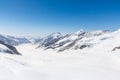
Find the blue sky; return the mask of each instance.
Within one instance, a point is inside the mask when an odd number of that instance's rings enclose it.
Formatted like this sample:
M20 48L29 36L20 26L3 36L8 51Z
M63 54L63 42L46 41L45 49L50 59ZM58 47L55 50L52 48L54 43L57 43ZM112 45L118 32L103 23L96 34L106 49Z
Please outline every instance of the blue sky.
M116 29L120 28L120 1L118 0L0 0L0 31L1 33L14 34L29 34L42 35L47 34L52 32L56 32L69 33L74 32L78 30L83 29L90 31L91 30L100 30L98 29L107 30L118 30Z

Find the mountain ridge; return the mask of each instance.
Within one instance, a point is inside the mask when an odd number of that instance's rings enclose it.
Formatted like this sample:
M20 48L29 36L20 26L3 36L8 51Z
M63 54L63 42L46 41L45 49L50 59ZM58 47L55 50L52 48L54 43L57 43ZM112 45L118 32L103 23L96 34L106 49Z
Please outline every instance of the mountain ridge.
M35 36L27 37L17 37L5 35L4 37L4 35L0 35L0 41L2 41L9 45L13 46L17 46L22 44L26 44L31 43L29 44L37 45L36 49L37 47L37 49L41 48L45 50L50 49L52 49L58 52L59 52L72 49L76 50L80 49L81 50L85 48L91 48L97 45L97 44L101 44L103 41L116 38L116 36L117 34L119 39L120 29L116 30L118 31L101 30L89 31L85 31L81 29L81 30L78 31L74 33L68 34L66 34L64 35L59 32L49 34L49 35L42 38L43 37L33 37ZM120 46L118 45L116 46L114 47L116 47Z

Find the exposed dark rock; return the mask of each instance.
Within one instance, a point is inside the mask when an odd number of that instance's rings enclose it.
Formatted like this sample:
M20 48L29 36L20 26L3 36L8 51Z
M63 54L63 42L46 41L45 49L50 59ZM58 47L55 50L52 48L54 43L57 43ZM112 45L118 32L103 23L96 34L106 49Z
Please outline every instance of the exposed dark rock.
M90 47L90 45L82 45L81 44L80 49L83 49L87 47Z
M17 54L17 55L22 55L17 51L17 49L14 47L5 43L3 41L0 41L0 44L1 44L7 47L7 48L9 48L10 50L5 50L4 52L6 52L6 53L10 53L10 54ZM10 51L11 50L11 51Z
M115 51L116 49L120 49L120 47L116 47L111 51Z

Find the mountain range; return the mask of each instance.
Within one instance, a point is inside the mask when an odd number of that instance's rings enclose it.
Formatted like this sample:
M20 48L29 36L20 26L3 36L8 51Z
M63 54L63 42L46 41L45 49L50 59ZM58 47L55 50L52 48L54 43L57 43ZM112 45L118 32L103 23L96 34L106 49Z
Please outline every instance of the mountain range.
M64 35L58 32L50 34L49 35L42 38L43 37L26 36L28 37L20 37L4 35L1 34L0 37L0 80L120 80L120 75L119 77L120 71L120 30L114 31L105 30L89 31L88 31L81 30L74 33Z
M59 52L67 50L81 50L87 48L91 48L91 49L95 47L97 45L101 44L106 41L108 42L113 39L113 40L115 39L119 40L120 30L114 31L113 32L108 30L102 30L92 31L88 32L88 31L87 31L82 30L78 31L74 33L63 35L60 33L59 32L53 33L43 38L39 37L36 38L31 36L32 37L18 37L6 35L0 35L0 39L1 49L0 51L4 51L8 53L12 53L13 54L14 50L13 52L7 51L6 50L13 50L11 49L7 46L6 45L13 46L17 46L23 44L29 44L27 43L32 44L37 46L34 48L38 49L41 48L45 50L50 49L54 50L58 52ZM112 45L114 46L112 50L115 51L117 49L119 49L120 44L120 42L119 45ZM3 49L1 48L4 46L6 46L8 49L5 50L3 47ZM120 41L116 41L118 42L114 42L117 43ZM16 51L15 54L18 54Z

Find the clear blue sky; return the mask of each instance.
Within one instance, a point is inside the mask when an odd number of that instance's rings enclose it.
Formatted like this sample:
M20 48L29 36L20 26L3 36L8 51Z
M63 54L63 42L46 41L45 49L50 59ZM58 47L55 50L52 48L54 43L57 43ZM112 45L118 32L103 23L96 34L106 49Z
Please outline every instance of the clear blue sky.
M91 30L105 29L110 30L115 30L119 28L120 28L120 1L118 0L0 0L0 31L1 33L20 34L37 34L41 35L53 32L57 32L68 33L74 32L80 29Z

